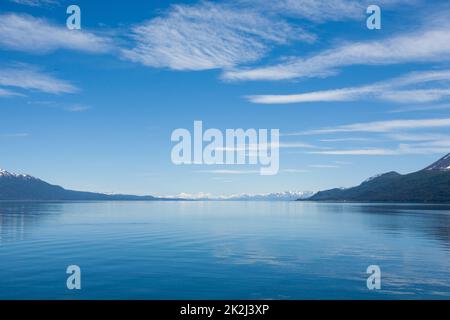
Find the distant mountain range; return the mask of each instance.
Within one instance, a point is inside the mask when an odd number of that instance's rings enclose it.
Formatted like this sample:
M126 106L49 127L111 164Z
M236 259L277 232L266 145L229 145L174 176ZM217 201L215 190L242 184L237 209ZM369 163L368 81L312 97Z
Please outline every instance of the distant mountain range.
M0 169L0 200L51 200L135 200L144 200L148 201L153 200L174 200L172 199L161 199L151 196L145 196L123 195L119 194L113 195L98 193L76 191L64 189L60 186L50 184L37 178L27 175L11 173L7 171Z
M450 153L439 160L422 170L410 174L402 175L396 172L390 172L373 177L368 179L356 187L341 189L338 188L319 192L308 198L307 200L316 201L337 201L360 202L402 202L425 203L450 203Z
M290 191L277 193L259 194L243 194L227 196L206 196L192 198L188 196L166 197L142 196L118 194L108 194L67 190L60 186L53 185L29 175L16 174L0 169L0 200L39 200L43 201L82 200L135 201L139 200L152 201L184 200L235 201L289 201L294 200L325 201L360 202L403 202L426 203L450 203L450 153L421 171L404 175L394 172L385 173L368 179L358 186L350 188L337 188L315 193L311 192L294 192Z
M247 194L233 195L225 198L222 200L241 201L292 201L298 199L305 199L310 197L315 193L311 191L286 191L284 192L271 193L263 194Z
M227 196L194 195L182 194L177 196L169 197L142 196L118 194L108 194L68 190L60 186L50 184L44 181L29 175L11 173L5 170L0 169L0 200L37 200L41 201L94 200L119 201L119 200L128 201L139 201L137 200L152 201L187 200L208 201L291 201L311 197L314 193L309 191L305 192L289 191L276 193L258 194L243 194Z
M310 191L287 191L283 192L272 193L258 194L245 194L225 195L219 196L207 194L181 194L174 197L181 197L187 199L202 201L293 201L299 199L303 199L311 197L315 193Z

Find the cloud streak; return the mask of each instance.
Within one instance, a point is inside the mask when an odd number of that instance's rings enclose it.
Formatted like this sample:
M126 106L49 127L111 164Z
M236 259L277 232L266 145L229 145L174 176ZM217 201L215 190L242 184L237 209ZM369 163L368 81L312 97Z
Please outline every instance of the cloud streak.
M70 112L83 112L88 110L92 108L91 107L86 105L80 104L72 104L64 107L64 110Z
M433 133L422 133L418 134L410 133L391 133L386 135L387 138L397 141L430 141L440 141L445 140L450 141L450 137L449 135Z
M314 168L338 168L341 166L336 165L332 165L316 164L312 164L314 165L309 165L309 167Z
M432 154L437 154L448 153L448 146L425 147L423 146L409 145L403 144L396 148L388 149L390 148L378 148L356 149L340 149L336 150L316 151L308 152L311 154L332 155L363 156L376 156L399 155L409 155Z
M435 105L419 105L411 107L400 108L388 111L391 113L400 113L409 112L426 111L443 110L450 109L450 104L439 104Z
M38 18L24 14L8 13L0 15L0 48L21 51L29 53L46 53L60 49L64 49L80 51L91 53L102 53L111 50L111 40L83 30L69 30L63 25L55 25L43 18Z
M200 170L195 172L203 173L222 174L238 175L245 174L259 174L260 172L260 170L237 170L223 169L219 169L215 170Z
M12 2L19 4L33 7L37 7L51 5L55 5L59 4L59 2L55 0L9 0Z
M77 87L67 81L59 79L51 75L43 73L28 65L21 65L20 67L8 68L0 68L0 86L11 87L26 90L38 91L53 94L74 93L80 91ZM1 91L6 89L0 89Z
M276 1L249 1L249 2L268 7L270 10L279 12L282 14L305 19L318 23L329 21L334 21L351 20L363 17L364 15L364 4L362 1L346 0L329 0L325 1L303 0L280 0Z
M0 134L0 137L7 138L22 138L27 137L30 135L27 133L11 133L7 134Z
M431 102L443 99L450 96L450 70L443 70L433 71L416 72L385 81L363 86L344 88L286 95L255 95L246 97L250 102L262 104L284 104L295 103L352 101L371 98L398 103L420 103ZM415 88L407 88L413 86L421 86L437 82L449 87Z
M270 12L277 12L282 15L299 18L311 21L315 23L322 23L330 21L338 21L364 19L365 15L365 11L368 5L373 4L373 1L357 0L328 0L324 1L310 0L280 0L276 1L254 0L248 0L243 2L256 6L261 7ZM412 0L381 0L376 3L384 8L400 5L409 5L414 4L418 1Z
M10 90L0 88L0 97L8 97L17 96L21 96L21 94L15 92Z
M281 172L290 173L305 173L309 172L308 170L304 169L282 169Z
M450 118L438 118L434 119L417 119L395 120L379 121L353 124L307 131L294 133L290 133L291 136L300 135L327 134L334 133L354 132L385 133L401 130L405 130L429 128L435 128L450 127Z

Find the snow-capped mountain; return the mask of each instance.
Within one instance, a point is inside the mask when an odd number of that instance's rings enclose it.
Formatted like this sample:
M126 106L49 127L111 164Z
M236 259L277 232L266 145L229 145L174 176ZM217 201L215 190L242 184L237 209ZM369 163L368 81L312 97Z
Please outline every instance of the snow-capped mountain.
M60 186L50 184L37 178L33 177L29 175L12 173L2 169L0 169L0 200L48 200L52 201L69 200L106 200L110 201L117 200L156 200L156 198L151 196L117 195L110 195L99 193L77 191L64 189Z
M20 174L12 173L0 168L0 178L13 178L30 179L37 179L29 175L24 174Z
M370 178L358 186L345 189L332 189L318 192L308 200L315 201L381 202L442 203L450 203L450 153L439 160L422 170L415 172L403 175L393 171Z
M440 170L438 171L450 170L450 153L445 156L432 164L424 169L425 170Z
M293 201L299 199L305 199L310 197L315 193L311 191L284 191L286 192L281 192L262 194L245 194L229 196L227 200L246 201Z
M172 198L179 198L192 200L205 201L293 201L299 199L305 199L311 197L315 193L311 191L286 191L284 192L271 193L261 194L246 194L224 195L219 196L205 193L194 194L190 194L184 193L174 196L169 196Z

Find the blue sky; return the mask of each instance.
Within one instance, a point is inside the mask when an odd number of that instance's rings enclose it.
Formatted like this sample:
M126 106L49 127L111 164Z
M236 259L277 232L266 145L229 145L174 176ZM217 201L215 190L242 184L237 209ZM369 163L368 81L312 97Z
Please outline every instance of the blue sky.
M122 193L165 195L208 193L214 194L263 193L290 190L319 190L332 187L354 185L375 174L393 170L403 173L419 170L450 151L450 7L446 1L394 0L370 1L333 0L329 1L291 0L273 1L251 0L211 2L185 1L108 1L0 0L0 167L14 172L28 173L50 182L81 190ZM279 128L281 133L280 170L276 176L261 176L251 165L219 166L193 165L176 166L171 161L171 132L178 128L192 129L194 120L202 120L206 128ZM369 30L366 26L366 9L369 4L378 4L382 11L382 30ZM82 30L68 30L66 9L71 3L81 7Z

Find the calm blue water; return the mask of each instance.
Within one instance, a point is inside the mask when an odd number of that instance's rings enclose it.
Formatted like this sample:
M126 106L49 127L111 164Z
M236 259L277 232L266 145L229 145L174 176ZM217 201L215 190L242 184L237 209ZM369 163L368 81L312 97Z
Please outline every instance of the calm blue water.
M52 203L0 202L0 298L17 299L76 299L80 298L115 299L332 299L340 298L387 299L450 298L450 206L303 203L291 202L120 202ZM66 267L73 264L80 265L82 272L82 291L70 291L66 289ZM378 291L368 291L366 284L368 265L379 265L382 272L382 288Z

